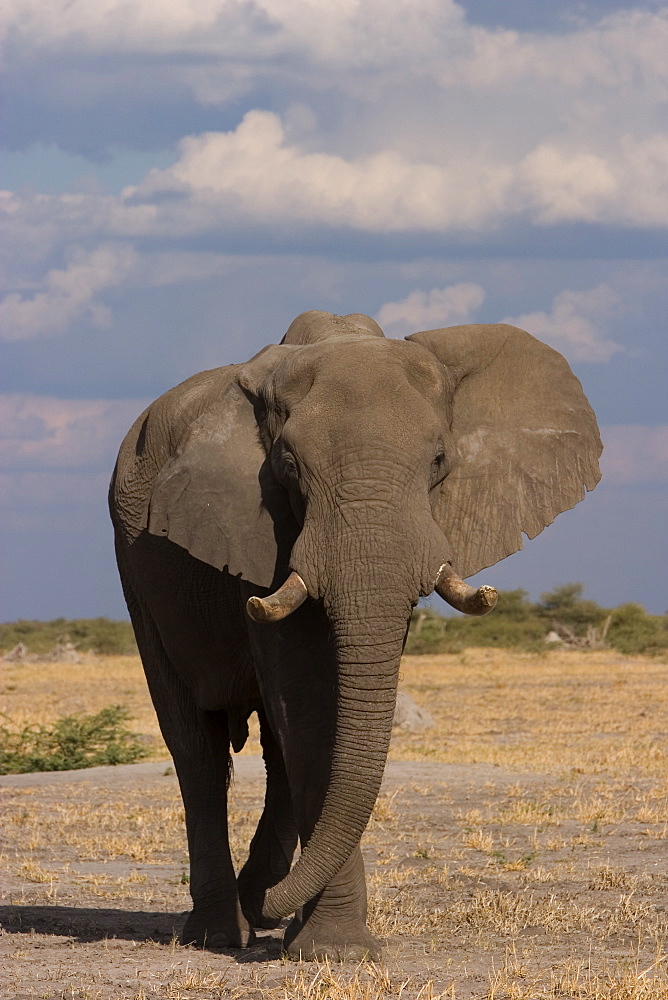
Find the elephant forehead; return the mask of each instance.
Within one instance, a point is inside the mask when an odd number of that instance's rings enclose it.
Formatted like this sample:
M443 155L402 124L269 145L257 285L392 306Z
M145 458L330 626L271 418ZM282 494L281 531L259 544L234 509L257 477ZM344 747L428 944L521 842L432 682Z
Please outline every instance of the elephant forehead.
M344 382L328 379L315 383L311 390L292 410L283 428L283 438L286 444L303 457L308 464L343 456L363 455L366 462L373 457L384 462L396 462L399 454L421 455L423 449L419 442L424 441L426 447L431 448L430 442L441 434L443 427L440 411L405 379L385 379L382 384L367 378Z
M271 381L273 393L276 397L294 405L314 389L330 394L341 402L363 401L372 397L380 407L404 387L416 389L427 398L437 397L443 393L445 386L443 368L431 354L417 345L402 341L376 338L340 337L301 348L283 361L273 374Z

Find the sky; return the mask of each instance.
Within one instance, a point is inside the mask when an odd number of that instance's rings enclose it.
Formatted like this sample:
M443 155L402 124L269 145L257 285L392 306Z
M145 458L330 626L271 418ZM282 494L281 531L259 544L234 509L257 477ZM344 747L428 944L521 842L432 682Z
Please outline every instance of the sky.
M393 336L460 323L511 321L563 352L581 381L599 419L605 447L601 485L518 553L475 578L505 589L524 588L534 598L566 582L583 582L586 596L608 607L635 600L657 614L666 611L668 428L665 399L668 286L668 5L653 2L492 0L143 0L5 0L2 26L5 74L2 122L0 331L4 357L0 390L2 517L1 619L126 616L113 558L105 495L119 442L146 403L196 371L245 360L266 344L278 342L294 317L306 309L369 313Z

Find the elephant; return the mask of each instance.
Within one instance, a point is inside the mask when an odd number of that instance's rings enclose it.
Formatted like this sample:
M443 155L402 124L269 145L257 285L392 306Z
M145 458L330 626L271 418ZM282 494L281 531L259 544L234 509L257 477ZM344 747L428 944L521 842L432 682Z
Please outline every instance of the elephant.
M122 443L111 483L110 506L120 575L155 711L175 765L185 809L192 903L181 940L214 949L249 947L257 928L276 928L287 917L282 949L292 958L378 958L381 945L368 930L366 888L360 842L379 791L390 740L400 664L412 610L421 596L437 592L462 612L482 615L495 605L495 588L468 586L465 579L523 547L522 533L532 538L598 484L601 446L595 417L580 384L561 355L523 330L504 324L461 325L390 340L369 316L309 311L295 319L280 342L266 347L248 361L198 373L162 395L139 417ZM244 748L251 713L257 713L266 775L264 807L244 865L236 876L228 844L227 797L233 752Z

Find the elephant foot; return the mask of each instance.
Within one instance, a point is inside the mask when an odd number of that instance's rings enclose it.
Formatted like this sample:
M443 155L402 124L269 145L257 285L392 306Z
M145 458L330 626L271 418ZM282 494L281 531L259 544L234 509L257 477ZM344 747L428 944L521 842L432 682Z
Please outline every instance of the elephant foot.
M262 915L265 891L258 893L245 892L240 886L239 892L241 909L251 927L262 929L275 929L280 925L282 918L269 918Z
M286 929L283 941L283 950L291 959L308 961L329 959L336 962L369 960L377 961L381 958L382 947L379 941L373 937L363 923L345 924L335 922L319 923L310 920L305 924L296 916Z
M216 950L232 948L245 948L255 944L255 933L239 908L237 913L232 915L218 912L193 909L187 919L180 937L181 944L186 945L191 944L207 950Z

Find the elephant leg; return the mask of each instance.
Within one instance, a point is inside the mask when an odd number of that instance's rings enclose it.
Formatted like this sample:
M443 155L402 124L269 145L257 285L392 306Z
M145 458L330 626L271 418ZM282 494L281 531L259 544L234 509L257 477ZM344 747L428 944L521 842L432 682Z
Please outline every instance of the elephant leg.
M190 863L190 891L194 905L181 934L181 941L209 948L244 947L253 942L254 934L241 910L238 897L235 874L229 850L227 819L227 790L230 762L227 718L224 712L204 712L199 710L190 691L175 669L164 648L157 629L147 609L141 606L124 579L124 588L151 695L165 741L173 757L184 803Z
M181 934L182 943L209 948L246 947L254 941L254 933L242 911L239 900L235 873L229 849L227 814L227 791L229 767L229 739L225 712L208 713L200 712L200 730L192 741L193 747L185 753L180 749L174 760L184 802L190 863L190 891L194 905Z
M253 927L274 928L280 923L280 919L272 920L262 917L262 906L266 890L277 883L288 873L297 842L297 830L288 781L282 754L263 711L259 711L260 735L267 778L264 809L251 843L249 856L237 879L242 910Z
M251 627L251 640L255 657L260 666L259 675L265 711L282 752L302 848L309 841L320 815L330 779L332 751L336 726L336 663L328 642L320 638L328 632L320 609L305 604L292 615L273 626L271 636L265 626ZM283 945L289 956L298 958L329 957L336 961L346 957L379 957L380 943L370 934L366 925L367 900L363 862L359 843L339 872L317 896L305 904L286 929Z
M366 959L377 960L381 954L380 944L370 933L366 925L367 902L364 865L359 844L337 875L316 897L308 902L289 924L284 935L283 946L287 954L295 959L312 960L329 958L337 961Z

